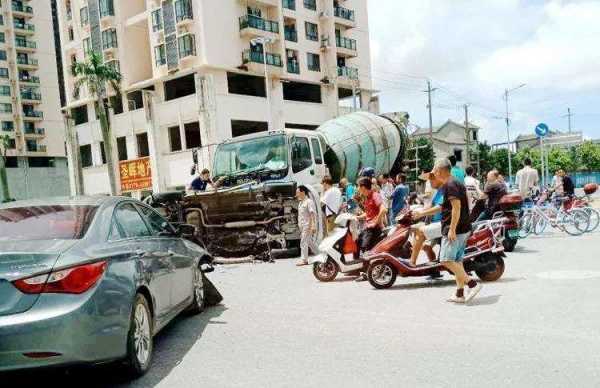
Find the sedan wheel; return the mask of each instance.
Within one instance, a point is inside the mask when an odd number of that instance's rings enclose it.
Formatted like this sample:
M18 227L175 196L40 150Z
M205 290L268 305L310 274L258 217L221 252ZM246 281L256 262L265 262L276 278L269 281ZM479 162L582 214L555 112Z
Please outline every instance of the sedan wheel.
M153 346L153 339L152 335L153 325L149 306L145 297L141 294L137 294L133 308L132 313L127 345L127 357L126 361L128 368L132 375L136 376L140 376L147 372L150 366L152 360Z
M205 304L204 279L203 274L200 268L195 268L193 278L193 287L194 299L192 304L189 308L189 312L193 314L198 314L202 312L205 308Z

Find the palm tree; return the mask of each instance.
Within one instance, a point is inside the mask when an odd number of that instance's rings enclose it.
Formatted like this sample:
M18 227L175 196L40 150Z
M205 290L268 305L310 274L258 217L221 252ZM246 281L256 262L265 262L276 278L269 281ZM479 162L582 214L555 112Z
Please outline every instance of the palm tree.
M109 177L111 195L117 195L120 191L117 184L116 173L116 164L113 151L112 142L112 132L109 121L107 111L107 105L104 100L107 85L109 85L118 93L120 93L120 88L121 74L113 67L105 64L101 54L92 51L87 54L87 60L84 62L76 62L72 67L72 74L77 77L74 87L73 96L78 99L82 87L86 87L90 96L96 101L96 110L100 123L101 130Z
M10 200L10 191L9 191L7 175L6 170L6 152L9 146L9 135L0 135L0 185L2 189L2 195L0 199L4 199L1 202Z

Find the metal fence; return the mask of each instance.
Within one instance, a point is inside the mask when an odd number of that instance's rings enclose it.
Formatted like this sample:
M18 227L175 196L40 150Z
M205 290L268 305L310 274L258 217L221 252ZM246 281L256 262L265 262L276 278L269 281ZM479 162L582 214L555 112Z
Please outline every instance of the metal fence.
M574 183L576 187L581 187L589 183L599 183L600 185L600 172L591 172L587 173L583 172L578 172L580 173L574 173L572 176Z

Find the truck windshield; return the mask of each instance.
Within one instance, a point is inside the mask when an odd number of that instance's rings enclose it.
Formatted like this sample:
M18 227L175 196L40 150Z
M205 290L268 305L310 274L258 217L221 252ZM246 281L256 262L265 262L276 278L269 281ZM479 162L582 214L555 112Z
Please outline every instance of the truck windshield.
M222 144L216 150L214 166L214 177L229 175L241 174L249 172L262 170L273 171L288 170L288 146L284 135L276 135L274 136L267 136L238 142Z

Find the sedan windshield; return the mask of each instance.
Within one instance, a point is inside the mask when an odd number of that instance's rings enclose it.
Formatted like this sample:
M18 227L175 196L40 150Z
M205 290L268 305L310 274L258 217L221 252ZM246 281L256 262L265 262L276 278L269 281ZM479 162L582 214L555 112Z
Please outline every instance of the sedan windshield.
M261 170L274 171L287 170L288 166L288 150L286 142L286 138L282 135L269 136L232 143L223 144L218 147L215 155L214 176L220 176L240 174Z
M66 240L83 238L97 210L97 206L57 206L39 206L12 208L0 209L0 241L5 240L50 240L57 239Z

